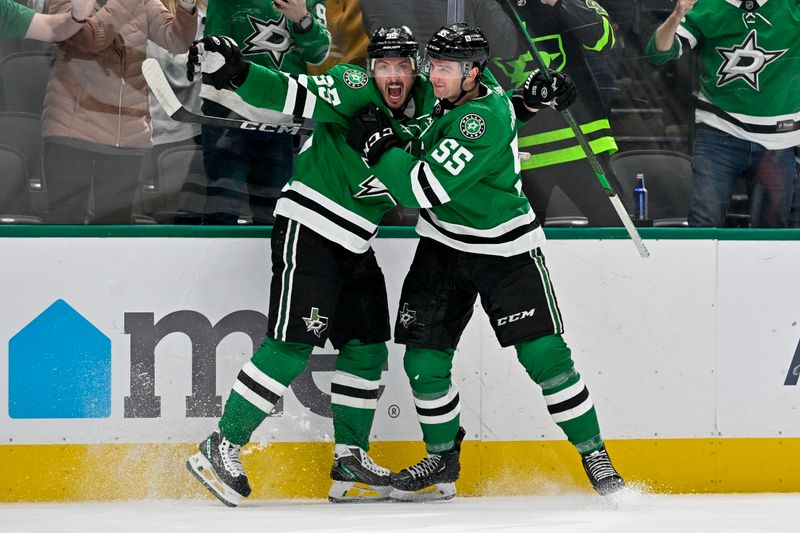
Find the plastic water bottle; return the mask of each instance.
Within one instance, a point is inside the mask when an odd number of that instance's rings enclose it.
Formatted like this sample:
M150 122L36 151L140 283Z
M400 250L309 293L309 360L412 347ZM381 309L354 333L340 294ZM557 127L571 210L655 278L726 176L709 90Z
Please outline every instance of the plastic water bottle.
M648 192L645 186L643 173L637 173L636 178L636 184L634 190L634 214L636 219L641 220L646 220L649 218L648 209Z

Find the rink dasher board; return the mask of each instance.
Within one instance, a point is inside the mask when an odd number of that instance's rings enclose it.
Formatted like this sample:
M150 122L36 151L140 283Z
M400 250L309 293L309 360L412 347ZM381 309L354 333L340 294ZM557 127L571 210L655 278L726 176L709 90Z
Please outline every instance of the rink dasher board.
M641 456L637 447L658 443L704 450L739 439L744 450L761 444L776 451L771 456L777 465L784 451L790 457L800 430L796 413L800 399L791 378L800 334L797 305L800 288L794 268L800 258L800 242L685 239L647 240L654 256L641 260L629 241L614 239L550 239L544 249L575 360L593 396L605 438ZM75 445L79 457L98 445L122 446L161 443L169 447L198 441L215 426L215 416L186 416L192 389L192 349L188 335L173 332L155 346L155 392L161 408L157 416L126 416L125 402L132 395L130 315L151 313L156 323L165 316L186 311L204 316L212 326L228 315L243 311L266 315L270 263L268 240L254 238L0 238L3 256L15 259L4 263L0 280L6 298L0 314L0 380L9 384L9 342L59 299L111 340L108 416L61 418L12 417L10 394L0 395L0 442L29 451L31 445ZM500 350L485 315L478 309L463 336L453 374L461 392L462 418L469 440L515 451L539 442L549 455L563 437L548 416L537 387L530 382L510 349ZM304 443L326 452L332 433L331 419L314 413L306 405L325 398L331 372L312 372L313 389L307 398L288 392L281 415L268 420L253 437L262 445ZM373 440L412 454L419 432L402 363L402 347L390 342L390 356L375 420ZM402 282L416 246L415 238L376 239L375 248L386 278L392 318ZM247 334L234 332L219 343L216 350L215 393L224 400L236 374L254 348ZM331 347L314 352L330 364Z
M762 241L651 240L660 253L647 260L632 255L629 242L622 240L550 240L544 248L573 356L597 406L606 438L800 437L800 396L797 385L785 385L800 341L800 281L794 270L800 259L800 241ZM0 285L6 303L0 307L0 379L9 384L9 342L59 299L111 341L111 374L107 417L36 418L36 407L11 409L10 394L0 395L0 442L23 444L192 442L214 425L212 416L188 416L193 377L190 335L180 332L168 334L155 346L153 376L160 413L125 410L135 394L144 408L152 405L152 396L132 392L131 346L150 332L134 328L141 315L151 314L154 325L167 315L185 312L184 322L206 319L212 328L224 317L247 310L250 317L267 314L270 262L267 239L114 239L26 239L0 238L3 255L15 259L3 265ZM557 439L561 436L550 420L538 389L519 366L512 348L501 349L479 302L455 357L455 379L461 394L462 418L470 438L489 441ZM314 390L299 399L290 389L282 412L255 434L262 441L309 442L330 440L330 420L318 414L329 392L331 371L313 371ZM390 342L390 356L375 422L375 440L400 441L417 439L418 430L402 361L403 347ZM214 365L201 366L195 373L215 370L214 392L223 402L241 365L252 355L253 340L233 326L233 332L217 344ZM395 316L401 285L416 246L416 239L377 239L374 246L386 279L391 318ZM318 367L333 365L334 349L314 349ZM53 400L70 394L69 383L42 393ZM59 379L58 369L49 377Z

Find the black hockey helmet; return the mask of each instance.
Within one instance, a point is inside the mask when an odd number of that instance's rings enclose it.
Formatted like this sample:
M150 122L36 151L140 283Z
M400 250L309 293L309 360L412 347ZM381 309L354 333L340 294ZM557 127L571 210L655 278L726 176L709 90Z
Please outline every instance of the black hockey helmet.
M417 68L418 44L413 35L412 31L406 26L398 27L380 27L373 34L367 47L367 54L368 62L367 69L369 74L372 75L374 63L376 59L388 58L410 58L415 72Z
M489 62L489 44L483 32L477 27L473 27L462 22L445 26L436 32L427 44L425 49L426 61L433 59L462 62L464 66L464 76L466 76L472 68L477 67L481 73Z

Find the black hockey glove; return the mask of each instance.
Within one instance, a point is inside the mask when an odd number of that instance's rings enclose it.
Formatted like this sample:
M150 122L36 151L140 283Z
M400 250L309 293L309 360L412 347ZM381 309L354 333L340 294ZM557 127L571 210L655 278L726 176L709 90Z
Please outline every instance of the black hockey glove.
M369 167L377 164L382 154L389 149L400 145L392 129L389 117L374 104L369 104L366 108L362 109L352 120L347 132L346 141L351 148L362 154Z
M548 83L543 72L537 68L526 80L522 90L524 104L531 109L542 109L546 107L551 107L558 111L566 109L576 101L577 91L574 81L566 74L548 70L551 79Z
M190 46L187 65L187 79L192 81L202 73L208 74L212 85L218 90L227 89L236 89L244 82L249 72L250 62L243 59L240 49L231 37L211 35L195 42Z

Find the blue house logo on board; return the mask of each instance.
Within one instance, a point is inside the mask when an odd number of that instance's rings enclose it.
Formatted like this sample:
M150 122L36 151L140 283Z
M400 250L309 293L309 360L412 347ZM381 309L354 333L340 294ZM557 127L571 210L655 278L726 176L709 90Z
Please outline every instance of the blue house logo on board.
M111 415L111 340L64 300L57 300L9 340L9 417L16 419L57 418L105 418Z

